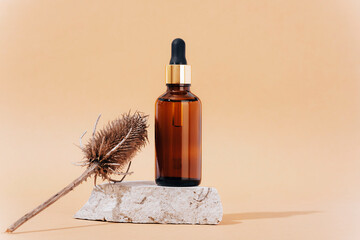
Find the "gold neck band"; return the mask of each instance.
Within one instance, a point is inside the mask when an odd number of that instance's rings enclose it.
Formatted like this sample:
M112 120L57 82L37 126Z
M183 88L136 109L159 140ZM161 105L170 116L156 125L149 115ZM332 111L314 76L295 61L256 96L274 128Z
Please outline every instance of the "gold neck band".
M191 84L191 66L189 65L166 65L166 84Z

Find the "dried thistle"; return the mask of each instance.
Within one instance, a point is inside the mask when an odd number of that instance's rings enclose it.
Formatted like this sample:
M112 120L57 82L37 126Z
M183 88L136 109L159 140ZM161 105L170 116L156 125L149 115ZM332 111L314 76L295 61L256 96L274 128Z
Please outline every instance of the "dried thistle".
M131 160L140 149L145 145L148 140L147 135L147 116L136 111L134 114L125 114L121 117L111 122L103 129L97 132L96 129L100 116L96 121L91 139L84 147L82 144L82 139L86 132L84 132L80 138L80 147L83 151L85 155L85 160L77 164L79 165L88 167L83 174L59 192L30 212L26 214L7 229L6 232L10 233L17 229L17 228L65 195L92 175L95 175L94 180L95 186L97 176L100 176L102 179L117 182L122 181L129 172ZM124 175L120 181L113 180L110 176L114 174L117 175ZM128 166L126 172L122 172L122 171L128 163Z

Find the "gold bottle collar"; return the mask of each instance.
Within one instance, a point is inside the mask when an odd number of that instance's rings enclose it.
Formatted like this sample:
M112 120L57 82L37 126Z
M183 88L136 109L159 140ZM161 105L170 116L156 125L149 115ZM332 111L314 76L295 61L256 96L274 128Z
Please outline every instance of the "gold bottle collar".
M166 84L191 84L191 66L189 65L166 65Z

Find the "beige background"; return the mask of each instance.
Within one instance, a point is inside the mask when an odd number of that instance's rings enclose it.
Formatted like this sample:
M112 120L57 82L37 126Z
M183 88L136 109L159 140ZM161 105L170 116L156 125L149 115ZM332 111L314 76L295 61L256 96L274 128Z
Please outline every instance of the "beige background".
M132 180L152 180L154 176L154 101L164 90L164 67L170 59L170 44L173 38L181 37L186 40L188 61L193 67L193 92L203 100L203 185L214 186L220 191L224 209L224 220L219 226L191 226L116 224L75 220L71 216L86 202L92 187L91 181L86 183L20 228L15 235L0 234L0 239L148 239L152 237L159 239L308 239L359 239L360 201L359 181L360 159L360 2L356 0L266 1L145 1L28 1L2 0L0 4L0 133L1 168L0 223L1 231L23 214L37 205L78 176L84 170L70 164L83 159L80 150L73 145L84 130L91 130L97 115L102 112L101 126L129 109L142 111L150 115L149 144L134 160Z

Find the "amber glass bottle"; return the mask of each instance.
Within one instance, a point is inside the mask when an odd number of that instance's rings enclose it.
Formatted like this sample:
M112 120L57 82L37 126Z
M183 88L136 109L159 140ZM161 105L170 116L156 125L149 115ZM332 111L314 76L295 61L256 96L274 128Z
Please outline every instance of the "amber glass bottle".
M191 74L191 66L186 64L185 53L185 43L180 39L174 39L172 46L172 60L166 68L166 75L167 91L157 99L155 106L155 133L156 155L156 184L164 186L196 186L200 184L201 178L201 103L199 98L190 92Z

